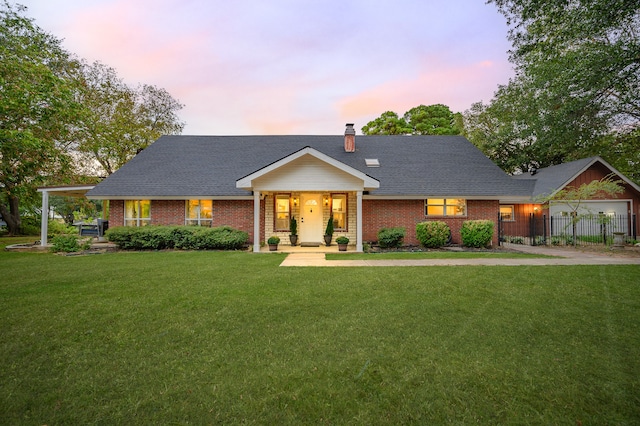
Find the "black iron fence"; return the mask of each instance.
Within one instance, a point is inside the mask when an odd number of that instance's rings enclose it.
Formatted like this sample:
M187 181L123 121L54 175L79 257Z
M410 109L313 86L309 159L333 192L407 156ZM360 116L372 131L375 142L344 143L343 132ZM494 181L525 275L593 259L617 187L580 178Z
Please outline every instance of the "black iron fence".
M604 215L600 214L588 215L560 215L554 216L538 215L531 213L528 218L517 220L506 220L500 215L498 219L498 233L500 243L505 242L518 244L535 245L589 245L593 244L608 245L613 244L615 233L622 234L624 239L637 241L637 234L636 215Z

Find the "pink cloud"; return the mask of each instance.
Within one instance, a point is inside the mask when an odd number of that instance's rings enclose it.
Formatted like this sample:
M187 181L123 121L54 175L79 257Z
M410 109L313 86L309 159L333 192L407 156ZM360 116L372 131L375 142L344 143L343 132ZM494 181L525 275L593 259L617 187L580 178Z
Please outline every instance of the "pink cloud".
M336 107L341 117L345 119L356 117L371 116L376 117L386 111L394 111L401 115L412 107L422 104L427 105L439 103L447 105L455 112L462 112L474 102L490 98L496 89L499 82L505 82L510 71L507 64L500 66L488 60L453 68L437 60L424 64L420 73L414 78L394 80L345 98L336 103Z

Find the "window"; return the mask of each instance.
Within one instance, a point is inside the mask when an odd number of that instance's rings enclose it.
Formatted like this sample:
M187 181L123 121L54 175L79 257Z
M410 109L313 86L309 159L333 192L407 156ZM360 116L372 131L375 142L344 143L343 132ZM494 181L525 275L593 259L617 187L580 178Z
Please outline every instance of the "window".
M499 209L500 219L503 221L515 221L514 210L514 206L512 205L500 205Z
M212 226L212 200L188 200L186 203L185 225L205 226Z
M428 216L466 216L466 199L427 199L425 202L425 214Z
M275 202L275 210L274 214L275 220L275 231L288 231L289 229L290 208L289 195L287 194L277 194Z
M144 226L150 224L150 200L125 200L125 213L124 217L125 221L125 226Z
M332 211L334 223L334 230L347 230L347 194L332 194Z

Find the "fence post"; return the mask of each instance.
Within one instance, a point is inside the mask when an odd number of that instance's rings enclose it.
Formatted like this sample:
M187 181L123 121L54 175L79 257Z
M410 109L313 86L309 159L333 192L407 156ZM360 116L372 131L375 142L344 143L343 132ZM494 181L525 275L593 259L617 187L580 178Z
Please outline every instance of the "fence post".
M535 217L533 213L530 213L530 218L529 222L530 226L529 233L530 237L531 245L534 246L536 245L535 238Z

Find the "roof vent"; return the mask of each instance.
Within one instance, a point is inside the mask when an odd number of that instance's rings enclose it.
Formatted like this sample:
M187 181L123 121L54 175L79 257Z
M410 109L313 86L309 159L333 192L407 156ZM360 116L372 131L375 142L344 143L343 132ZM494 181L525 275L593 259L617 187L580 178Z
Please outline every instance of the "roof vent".
M365 159L365 163L367 167L380 167L380 163L378 159Z

